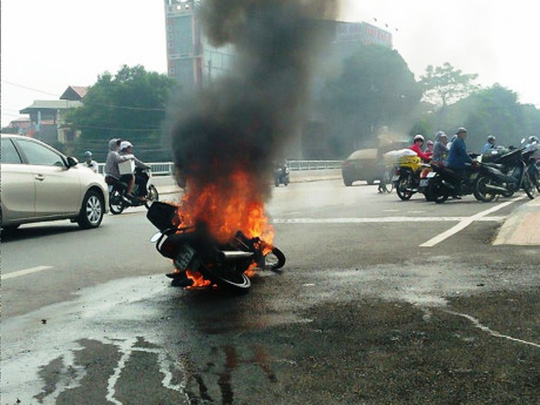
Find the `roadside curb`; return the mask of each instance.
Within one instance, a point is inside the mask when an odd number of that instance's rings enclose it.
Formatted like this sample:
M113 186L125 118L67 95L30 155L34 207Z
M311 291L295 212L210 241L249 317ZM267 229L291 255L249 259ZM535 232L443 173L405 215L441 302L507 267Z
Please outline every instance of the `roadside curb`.
M509 245L532 246L540 246L540 198L532 200L516 209L505 221L499 231L493 245Z

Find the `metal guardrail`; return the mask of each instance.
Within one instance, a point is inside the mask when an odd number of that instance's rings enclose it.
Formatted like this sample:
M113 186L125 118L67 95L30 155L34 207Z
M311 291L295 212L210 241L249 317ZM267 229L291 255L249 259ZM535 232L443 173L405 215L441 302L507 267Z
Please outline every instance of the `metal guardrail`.
M343 161L339 160L289 160L288 163L290 171L304 171L317 170L340 169ZM147 163L151 166L152 176L161 176L172 175L174 172L174 164L171 162L156 162L152 163ZM104 164L100 163L98 166L98 170L100 174L104 174Z
M316 170L341 169L343 161L341 160L289 160L287 163L291 171Z

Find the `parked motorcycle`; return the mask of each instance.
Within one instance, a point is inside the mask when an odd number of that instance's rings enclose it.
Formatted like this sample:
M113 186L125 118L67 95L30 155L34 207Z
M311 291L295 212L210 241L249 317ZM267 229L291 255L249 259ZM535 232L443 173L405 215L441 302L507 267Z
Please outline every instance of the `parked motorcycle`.
M282 184L286 186L290 183L290 172L287 164L285 163L274 169L274 183L277 188L281 184Z
M181 287L192 287L195 279L202 279L204 285L210 286L214 285L235 292L247 292L251 285L251 281L246 273L257 269L277 271L285 265L285 256L281 250L257 237L249 238L240 231L227 244L219 243L209 232L204 223L200 223L189 227L182 227L177 212L177 207L171 204L160 202L154 202L150 207L147 213L147 219L160 230L152 239L161 255L173 260L175 271L166 275L172 279L171 285Z
M522 188L530 199L534 199L536 190L533 181L530 176L529 159L534 151L525 151L522 149L515 149L503 154L497 158L496 163L480 163L480 172L474 184L474 197L481 201L490 202L500 195L508 197Z
M144 176L147 181L147 190L140 190L136 181L135 186L133 191L134 199L126 197L127 184L116 180L112 185L109 185L109 204L111 213L117 215L122 213L127 207L135 207L145 205L148 209L152 203L159 200L159 194L155 186L151 182L151 176L150 171L140 168L135 168L134 176Z
M405 201L410 199L412 195L418 192L424 192L424 184L421 188L421 180L427 176L427 173L431 171L430 165L422 163L420 158L416 156L408 156L400 158L400 159L394 175L392 179L398 196L400 199Z

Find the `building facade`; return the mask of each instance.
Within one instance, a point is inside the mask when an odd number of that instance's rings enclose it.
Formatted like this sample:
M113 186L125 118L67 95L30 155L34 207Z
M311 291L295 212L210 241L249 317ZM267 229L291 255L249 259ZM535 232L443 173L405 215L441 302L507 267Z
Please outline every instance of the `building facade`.
M167 57L168 75L176 80L186 91L193 91L206 85L216 78L231 70L235 57L234 47L229 45L218 48L213 47L204 35L196 12L202 0L164 0L167 49ZM359 44L367 45L376 44L392 48L392 34L373 25L363 22L358 23L326 21L323 24L330 24L330 29L335 30L335 37L332 44L332 57L342 59L351 55Z
M36 100L30 106L20 110L20 114L29 114L29 123L24 129L24 135L34 137L48 143L65 143L74 141L78 137L78 133L65 124L65 118L68 111L74 108L79 108L82 104L82 100L88 91L88 87L78 86L69 86L61 96L59 100Z
M180 83L185 90L192 91L201 87L229 70L234 57L234 51L232 46L227 46L216 48L211 45L202 33L200 22L196 15L200 2L196 0L164 0L165 6L165 19L167 48L167 59L168 75Z

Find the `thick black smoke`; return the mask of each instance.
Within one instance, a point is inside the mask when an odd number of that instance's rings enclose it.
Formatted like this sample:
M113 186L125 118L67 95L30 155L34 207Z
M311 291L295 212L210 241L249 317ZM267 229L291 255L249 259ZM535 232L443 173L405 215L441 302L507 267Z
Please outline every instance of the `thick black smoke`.
M174 115L175 122L172 129L172 140L175 163L181 175L201 186L228 181L230 174L240 169L254 173L260 193L268 195L272 162L281 152L287 140L299 127L308 99L308 92L316 52L330 39L322 19L332 19L337 11L337 0L207 0L202 3L200 11L205 33L214 46L233 44L238 55L230 74L215 81L208 87L192 97L183 101Z

